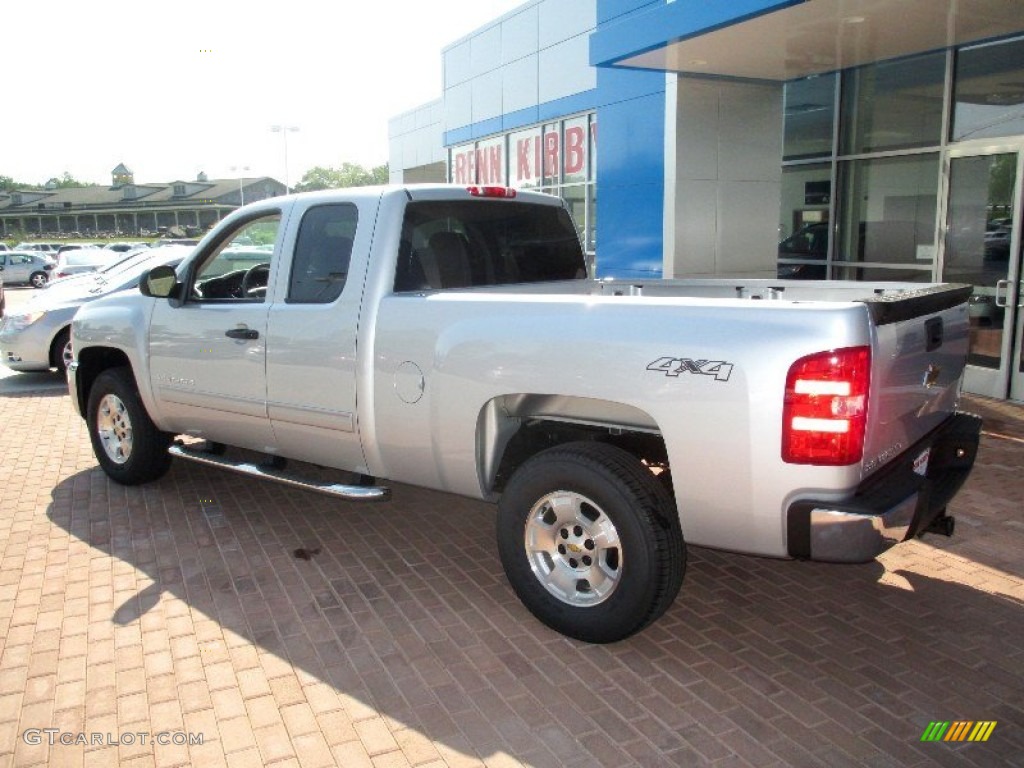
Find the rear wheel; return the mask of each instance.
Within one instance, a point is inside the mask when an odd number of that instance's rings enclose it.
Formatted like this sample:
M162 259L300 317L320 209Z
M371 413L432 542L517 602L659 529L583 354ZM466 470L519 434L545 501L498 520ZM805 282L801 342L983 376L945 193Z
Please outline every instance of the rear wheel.
M45 272L33 272L30 277L30 284L35 288L42 288L46 286L48 279Z
M171 458L167 451L173 435L158 430L149 417L139 397L133 378L128 368L115 368L104 371L97 377L90 390L87 411L87 423L94 452L101 467L110 478L123 485L134 485L153 481L165 474L170 465Z
M543 451L528 461L513 475L498 505L498 548L508 579L525 606L541 621L561 633L587 642L606 643L623 639L647 626L665 612L679 591L685 568L685 551L674 505L664 487L634 456L618 448L600 443L572 443Z

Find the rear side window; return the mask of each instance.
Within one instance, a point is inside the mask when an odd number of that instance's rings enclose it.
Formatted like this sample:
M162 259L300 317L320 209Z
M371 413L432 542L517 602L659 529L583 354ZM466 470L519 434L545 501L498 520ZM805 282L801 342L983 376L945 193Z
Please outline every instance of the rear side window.
M303 216L295 248L286 303L310 303L319 304L332 302L340 296L346 283L358 219L358 208L350 202L317 206L310 209Z
M395 292L579 279L587 277L584 257L577 232L567 212L561 208L505 201L474 200L411 202L406 208L394 288Z

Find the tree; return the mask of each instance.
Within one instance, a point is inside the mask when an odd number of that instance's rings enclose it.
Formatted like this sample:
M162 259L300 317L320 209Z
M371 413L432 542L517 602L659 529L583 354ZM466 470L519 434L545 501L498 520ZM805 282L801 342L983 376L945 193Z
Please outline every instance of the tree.
M58 188L78 188L92 186L87 183L79 181L70 175L69 171L65 171L61 177L54 180Z
M45 185L24 183L15 181L12 177L8 176L0 175L0 191L31 190L42 190L48 188L78 188L92 186L91 184L75 179L69 172L65 171L61 177L52 177Z
M299 192L383 184L387 184L389 177L389 169L387 164L377 166L368 170L362 166L354 163L344 162L340 168L333 168L318 166L311 169L305 173L299 183L294 186L294 191Z

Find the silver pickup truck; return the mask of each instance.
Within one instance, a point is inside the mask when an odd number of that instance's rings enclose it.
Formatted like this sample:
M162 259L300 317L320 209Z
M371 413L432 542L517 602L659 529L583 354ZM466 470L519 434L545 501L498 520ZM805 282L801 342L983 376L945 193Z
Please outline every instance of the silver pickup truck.
M927 531L953 531L945 509L974 464L981 421L955 411L968 347L968 287L944 285L700 280L621 282L591 280L571 216L557 197L502 188L434 185L355 189L276 198L244 207L220 223L178 268L154 267L137 290L90 303L75 317L69 382L73 401L86 422L99 464L117 483L134 484L159 479L175 455L358 500L387 499L386 479L497 502L497 548L510 583L529 610L557 631L591 642L614 642L643 628L667 610L682 585L688 543L760 555L846 562L869 561L889 545ZM345 483L307 480L287 459L343 470Z

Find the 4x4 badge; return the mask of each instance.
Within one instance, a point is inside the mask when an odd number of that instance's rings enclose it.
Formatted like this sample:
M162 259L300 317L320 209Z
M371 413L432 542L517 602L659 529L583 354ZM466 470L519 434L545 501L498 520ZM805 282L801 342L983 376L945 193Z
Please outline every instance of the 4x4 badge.
M682 374L687 373L701 375L712 376L718 381L728 381L734 365L723 361L695 360L684 358L663 357L647 365L647 370L660 372L669 377L677 377Z

